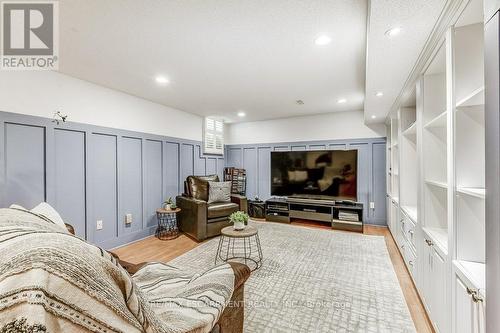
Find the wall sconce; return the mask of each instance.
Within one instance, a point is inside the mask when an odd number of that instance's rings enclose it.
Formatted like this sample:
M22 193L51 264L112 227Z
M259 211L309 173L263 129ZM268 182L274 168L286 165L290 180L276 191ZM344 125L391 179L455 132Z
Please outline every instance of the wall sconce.
M59 122L65 123L67 118L67 115L62 115L60 111L57 111L56 113L55 111L52 122L57 124L58 125L61 123Z

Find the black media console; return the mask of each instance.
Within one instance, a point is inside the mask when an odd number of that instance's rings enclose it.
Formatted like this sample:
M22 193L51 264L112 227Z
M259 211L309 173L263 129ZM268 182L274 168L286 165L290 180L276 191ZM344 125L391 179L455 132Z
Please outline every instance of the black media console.
M363 231L363 204L357 202L340 200L336 201L330 198L324 198L289 197L287 198L271 198L265 202L266 220L269 221L290 223L292 219L298 219L319 221L331 223L332 228L355 231Z

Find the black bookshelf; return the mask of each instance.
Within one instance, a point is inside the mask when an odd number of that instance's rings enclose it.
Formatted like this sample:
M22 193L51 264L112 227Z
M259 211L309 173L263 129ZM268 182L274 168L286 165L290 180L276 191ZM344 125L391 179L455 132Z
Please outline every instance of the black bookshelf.
M225 167L224 170L224 181L231 181L231 193L234 194L246 195L246 170L232 167Z

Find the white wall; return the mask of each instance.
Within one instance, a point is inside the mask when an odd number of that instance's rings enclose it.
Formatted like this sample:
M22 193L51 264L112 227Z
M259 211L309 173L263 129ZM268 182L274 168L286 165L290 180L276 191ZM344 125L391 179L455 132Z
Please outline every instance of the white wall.
M130 95L55 72L43 71L1 71L0 76L0 111L12 112L51 118L56 110L68 115L68 121L142 132L200 141L202 140L202 117L158 104Z
M384 124L373 124L369 126L365 125L363 111L352 111L350 112L340 112L308 116L271 120L228 124L226 127L226 144L244 144L267 143L327 140L386 137L386 130Z

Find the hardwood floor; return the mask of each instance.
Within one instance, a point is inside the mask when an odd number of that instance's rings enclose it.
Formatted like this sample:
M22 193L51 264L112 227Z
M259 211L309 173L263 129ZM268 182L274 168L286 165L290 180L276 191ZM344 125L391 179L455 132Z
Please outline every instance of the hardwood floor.
M413 320L418 333L435 333L407 269L395 243L387 227L365 226L364 233L368 235L375 235L384 236L390 257L392 262ZM156 261L167 262L201 244L182 234L178 238L168 241L162 241L152 236L147 238L114 250L122 259L135 263L147 261ZM298 221L291 224L327 229L332 229L328 226L318 222L306 221ZM345 232L341 231L332 230L332 232Z

